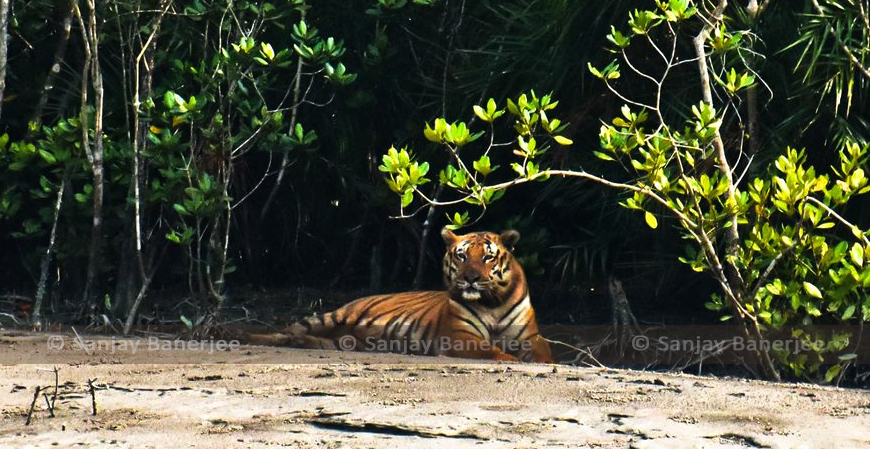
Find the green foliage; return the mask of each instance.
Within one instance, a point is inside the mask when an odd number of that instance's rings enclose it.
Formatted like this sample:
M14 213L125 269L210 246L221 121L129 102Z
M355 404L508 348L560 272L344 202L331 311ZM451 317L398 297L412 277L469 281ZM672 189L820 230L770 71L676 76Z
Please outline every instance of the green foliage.
M429 168L429 164L425 162L421 164L413 160L405 147L400 150L391 147L387 155L384 156L382 165L378 167L380 171L388 174L387 183L391 190L401 195L402 199L402 208L407 207L413 199L416 187L425 184L430 180L424 177L428 172Z
M472 172L459 156L460 148L478 140L486 131L472 133L463 122L448 123L444 118L437 118L432 126L426 125L424 135L427 140L441 145L458 161L458 166L449 163L439 174L439 182L463 193L464 197L456 201L446 203L464 202L484 206L500 199L504 192L503 187L482 185L482 181L500 167L492 164L489 154L496 147L492 138L471 162ZM513 118L513 128L516 134L516 145L512 153L521 158L521 162L511 162L511 169L528 180L539 178L543 181L546 177L539 177L540 169L535 161L550 149L550 143L561 145L571 145L571 140L559 134L567 127L560 119L549 117L547 111L551 111L559 105L549 95L538 96L533 92L506 101L506 109ZM418 187L429 181L424 175L429 171L429 164L415 162L412 151L406 147L398 150L391 146L379 170L387 175L386 181L391 190L401 195L403 208L412 203L415 193L420 194ZM479 106L472 107L474 114L490 124L491 134L493 123L503 114L504 110L498 110L494 99L489 99L486 108ZM467 215L457 214L452 217L448 215L452 227L457 228L468 224ZM462 154L469 154L475 150L462 148Z
M870 135L870 124L866 119L868 111L867 90L870 85L870 63L867 58L866 43L870 37L870 24L867 20L867 7L859 2L836 0L818 0L814 2L800 2L789 6L789 12L796 20L787 27L797 33L789 33L781 51L783 61L794 73L794 95L801 100L799 109L794 107L784 125L799 126L802 131L816 125L827 129L826 133L839 149L851 141L866 141Z
M90 174L87 162L80 148L81 126L78 118L68 118L52 126L43 126L33 131L31 140L12 141L7 134L0 138L0 170L7 172L0 195L0 219L19 223L20 227L10 234L17 239L32 239L44 236L51 227L56 193L62 182L73 183L74 198L81 204L89 201L93 186L87 183ZM88 207L83 204L77 211L78 216L83 218L88 215ZM84 242L78 242L79 246L72 245L69 251L84 251ZM109 147L110 161L114 161L117 154ZM60 254L61 259L69 255L65 252Z
M296 101L291 94L294 85L300 92L302 84L307 82L309 91L321 75L327 83L341 87L351 84L356 78L340 60L347 53L343 41L325 36L300 14L308 7L302 1L290 5L269 7L267 18L257 19L265 9L240 8L241 20L259 20L259 33L244 34L198 59L176 59L170 76L155 89L163 100L159 105L151 99L145 101L145 111L151 118L147 136L152 147L144 151L146 160L158 175L150 179L148 196L157 207L174 211L167 223L166 239L182 246L193 261L190 277L199 277L204 273L218 273L205 290L218 295L223 275L233 270L227 256L226 242L233 208L233 174L237 165L259 153L277 153L284 157L295 150L314 147L318 139L315 131L305 129ZM297 19L291 27L290 40L268 40L289 16ZM233 20L223 15L221 24L231 35L237 31ZM320 69L309 73L303 72L301 65ZM238 196L245 199L251 192L239 191ZM285 111L293 111L289 118Z
M104 71L105 81L102 139L104 149L103 232L110 244L98 243L112 256L102 258L101 277L118 269L118 284L125 283L124 274L152 270L144 265L133 271L112 261L137 259L130 242L142 247L138 262L154 260L169 241L169 251L182 251L176 272L186 272L193 297L212 296L221 307L225 275L233 271L229 245L235 207L275 174L269 169L259 182L247 184L247 176L238 175L249 167L270 166L272 158L285 159L301 150L313 151L318 143L311 106L304 112L301 106L317 103L327 105L336 88L350 86L358 77L347 68L345 42L313 27L320 17L306 13L311 7L303 0L280 2L196 0L184 6L184 11L161 15L137 2L97 3L101 59L115 63L118 71ZM53 225L58 187L65 184L68 198L61 198L56 252L58 263L71 278L92 245L88 238L96 186L90 153L83 140L96 141L94 94L88 90L80 103L78 86L63 94L71 117L44 121L53 125L30 124L26 129L13 129L0 140L0 168L5 174L0 185L0 220L11 229L10 235L37 248L47 243L47 231ZM59 61L79 71L81 41L74 20L68 61ZM33 2L21 14L33 23L46 20L40 14L51 13L46 2ZM33 272L45 251L40 248L26 256L27 270ZM109 304L114 308L124 301L117 299ZM137 110L126 109L136 101Z
M451 139L451 131L459 128L466 135L464 123L448 125L445 119L436 119L434 127L426 126L425 138L442 146L454 161L441 172L441 182L461 195L460 200L484 206L489 202L482 193L496 192L527 181L548 179L552 175L581 177L624 190L630 194L621 204L626 208L641 211L649 228L658 228L660 211L674 218L690 244L681 260L697 272L710 273L722 287L722 294L712 296L706 307L722 313L723 320L735 320L757 339L784 329L794 338L825 342L810 353L793 354L783 351L759 352L759 358L772 357L795 376L831 381L851 359L845 352L851 342L849 334L813 332L811 324L853 323L870 321L870 301L866 292L870 284L870 235L834 212L870 189L864 170L870 146L850 141L838 155L839 164L824 174L807 164L805 151L788 148L768 165L753 168L758 176L744 183L735 178L721 139L725 127L741 126L732 101L717 107L703 100L685 110L681 121L666 118L662 109L633 101L621 107L620 115L599 128L600 150L592 153L600 159L619 164L630 172L630 182L616 183L581 170L551 170L541 158L553 144L570 145L572 141L559 134L566 126L549 116L558 103L548 95L537 97L533 92L505 102L517 137L512 148L514 177L493 184L483 178L492 158L497 156L492 143L483 149L484 160ZM638 70L627 50L643 43L636 36L657 36L658 27L668 28L694 18L698 10L687 1L657 2L659 11L636 10L629 15L629 35L623 35L613 28L608 39L627 62L632 74L653 81L660 89L654 105L664 104L662 88L670 71L679 64L672 55L669 59L653 37L642 40L663 57L667 67L657 79ZM748 69L722 66L723 79L713 76L724 98L738 97L754 86L757 78ZM706 43L716 54L740 50L742 33L730 33L724 25L712 27ZM621 77L615 61L600 71L589 64L589 71L616 92L610 82ZM485 105L472 108L477 117L490 124L496 119L496 104L491 100ZM459 213L450 218L453 227L469 224ZM680 34L665 33L671 41L666 47L677 47ZM403 206L411 202L407 195L415 189L407 186L401 192ZM414 158L412 153L404 148L400 153L406 162ZM381 170L393 176L401 173L385 165ZM837 226L850 231L845 235L834 232ZM768 363L770 376L777 376L776 369ZM470 171L464 161L474 161Z

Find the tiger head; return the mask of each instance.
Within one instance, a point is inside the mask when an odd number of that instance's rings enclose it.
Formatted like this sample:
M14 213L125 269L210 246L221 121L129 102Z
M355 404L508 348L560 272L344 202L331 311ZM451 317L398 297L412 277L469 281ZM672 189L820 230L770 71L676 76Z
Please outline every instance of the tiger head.
M510 252L521 235L516 231L511 230L498 234L486 232L471 233L463 235L457 235L445 227L441 234L447 246L443 264L445 284L452 299L456 301L470 303L478 302L484 305L492 307L502 304L511 297L518 285L525 285L525 278L522 269Z

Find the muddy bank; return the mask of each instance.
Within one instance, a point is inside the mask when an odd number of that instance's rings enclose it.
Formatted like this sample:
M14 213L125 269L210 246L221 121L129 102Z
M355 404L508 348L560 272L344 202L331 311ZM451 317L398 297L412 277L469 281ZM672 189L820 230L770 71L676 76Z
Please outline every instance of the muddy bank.
M87 352L70 347L50 352L46 347L46 334L8 333L0 337L0 447L379 447L575 447L582 445L605 448L702 447L792 447L825 448L870 447L870 392L797 384L785 384L593 368L505 363L473 363L453 359L244 346L214 353L206 364L199 355L186 349L158 349L156 353L134 355L97 346ZM36 386L47 387L50 401L54 394L54 366L59 368L59 390L52 419L44 398L37 401L30 426L24 426ZM97 413L94 417L88 379L94 379ZM34 358L41 363L12 365Z

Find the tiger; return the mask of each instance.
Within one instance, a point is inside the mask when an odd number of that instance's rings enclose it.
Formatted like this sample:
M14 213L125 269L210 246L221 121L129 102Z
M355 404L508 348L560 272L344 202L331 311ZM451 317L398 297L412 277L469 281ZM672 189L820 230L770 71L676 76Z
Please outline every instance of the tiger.
M249 340L254 343L286 345L314 349L333 349L390 352L507 361L554 363L547 340L540 335L531 301L526 277L520 264L511 252L520 235L516 230L509 230L502 233L476 232L460 235L445 227L440 234L448 248L443 260L443 275L446 291L417 291L364 297L353 301L331 312L310 317L292 325L283 333L258 336Z

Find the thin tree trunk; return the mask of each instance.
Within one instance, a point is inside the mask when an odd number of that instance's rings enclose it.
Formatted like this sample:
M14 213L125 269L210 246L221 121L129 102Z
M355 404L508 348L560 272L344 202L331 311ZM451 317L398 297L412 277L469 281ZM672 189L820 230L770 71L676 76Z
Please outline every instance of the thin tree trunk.
M144 220L142 202L142 193L144 189L144 173L141 152L147 144L146 134L147 126L143 127L140 117L141 98L147 98L151 95L154 61L154 45L161 26L163 17L173 2L169 0L161 0L159 14L155 19L150 33L133 61L133 98L132 102L133 124L133 134L132 143L133 149L132 168L132 183L134 202L133 226L135 243L135 258L142 284L138 294L127 313L127 320L125 326L125 334L129 333L129 329L136 317L138 309L150 283L152 277L147 274L143 251L142 224ZM139 71L144 64L145 70L144 74ZM131 43L131 56L133 51ZM156 269L156 264L152 271Z
M123 330L123 335L129 335L133 325L134 325L136 316L149 286L153 276L147 276L143 282L127 316Z
M103 218L103 212L105 188L103 129L104 97L104 90L99 58L99 45L95 7L95 0L88 0L90 12L90 31L92 46L92 81L95 95L94 150L94 169L93 205L94 213L90 257L89 277L95 282L97 273L101 266L101 253Z
M229 203L227 203L225 221L224 226L220 226L221 218L215 218L210 237L208 251L210 255L213 249L217 251L217 278L213 277L211 271L212 262L209 256L205 262L205 266L207 286L211 295L216 302L215 315L219 314L225 302L224 291L224 286L226 270L229 237L230 233L231 217L231 209ZM225 188L229 182L229 175L227 175L224 181Z
M42 113L48 101L48 99L54 87L56 78L60 71L65 56L71 28L71 24L74 13L74 0L58 0L57 7L62 8L65 12L60 28L60 33L54 54L53 61L46 79L36 107L32 115L31 121L35 123L37 128L42 122ZM27 128L29 133L34 128Z
M382 257L384 237L385 234L383 226L379 232L377 244L373 245L370 260L370 271L369 288L370 294L381 293L383 282L383 264Z
M206 290L203 275L203 271L202 267L203 263L202 246L202 241L201 241L203 233L202 228L202 218L196 218L196 238L194 239L196 246L196 260L194 264L196 271L198 287L197 292L201 293Z
M96 305L95 295L97 278L97 274L101 266L101 253L104 186L103 143L102 129L103 119L103 89L98 50L99 45L98 38L95 5L95 0L88 0L89 16L87 29L82 22L86 43L87 55L90 60L91 79L94 92L94 144L89 157L93 178L93 214L92 229L88 263L84 293L84 300L94 309ZM83 85L83 100L86 100L87 85ZM86 107L82 112L84 116L87 112ZM82 129L87 133L87 126Z
M631 310L629 301L620 280L611 274L608 278L608 291L611 299L612 317L612 323L614 334L617 338L618 345L620 353L626 348L630 338L634 333L638 331L636 319Z
M432 227L434 224L434 218L436 207L434 204L430 204L423 226L417 257L416 271L413 279L412 288L418 290L422 288L423 274L426 263L426 253L428 238L431 232ZM433 196L433 201L438 201L443 189L444 184L439 184Z
M129 257L135 255L131 241L125 240L119 247L120 256L118 260L115 278L115 291L111 307L114 316L126 317L129 313L130 308L135 295L136 285L135 257ZM128 229L132 228L132 219L129 215L124 218L124 229Z
M366 210L359 225L354 228L352 240L348 248L346 257L340 269L336 270L335 275L330 283L330 288L336 288L350 271L356 261L356 257L359 251L360 244L363 239L371 213L371 207L365 209Z
M160 252L160 254L156 260L152 260L153 268L150 274L147 274L144 278L141 286L128 314L124 325L123 334L125 335L129 335L142 302L147 292L154 275L156 272L165 253L166 245L164 245Z
M731 216L730 225L726 230L726 253L725 274L728 279L722 279L733 292L733 296L729 297L733 307L737 312L741 312L742 302L748 299L744 280L731 260L732 256L736 256L740 245L736 214ZM710 32L716 24L722 20L724 11L727 6L727 0L719 0L714 10L706 21L704 26L696 36L693 41L697 58L703 99L708 105L713 105L712 90L708 69L705 45ZM721 136L717 130L713 140L713 144L716 151L720 170L727 181L727 194L729 201L734 202L736 195L736 188L734 184L732 170L727 157ZM756 318L750 314L740 313L740 320L747 337L754 339L759 342L763 340L760 326ZM765 373L777 381L782 380L767 350L760 349L755 351Z
M301 87L303 60L301 56L297 59L297 69L294 80L293 103L291 107L290 127L291 133L296 124L298 116L298 108L300 107ZM279 189L285 175L289 157L289 152L285 152L274 184L261 210L260 216L261 220L266 217L269 209ZM305 10L301 10L301 20L305 20Z
M758 128L758 89L756 84L747 88L747 123L748 145L748 154L751 156L755 155L759 149L760 135ZM758 17L767 5L770 0L764 0L760 6L756 0L749 0L747 8L747 13L753 24L757 23Z
M31 319L32 326L37 330L41 329L41 311L46 289L48 274L56 239L56 233L66 182L62 180L57 194L57 198L54 210L54 216L49 238L49 243L41 262L40 273Z
M5 81L6 76L8 40L7 29L8 22L9 0L0 0L0 113L2 113L2 107L6 82Z
M121 245L115 279L115 292L112 310L114 316L128 317L131 308L137 283L136 278L136 259L138 255L132 239L125 239ZM125 106L131 104L129 96L132 95L131 86L128 76L128 67L132 70L133 35L133 29L139 29L135 25L130 27L129 38L125 36L117 3L113 7L115 23L117 29L118 45L121 73L121 83L123 96L125 127L128 143L132 146L135 138L131 121L131 113L130 108ZM139 214L127 214L124 218L123 231L125 235L135 235L135 221ZM128 197L134 195L134 191L139 186L137 174L134 170L127 193ZM134 161L132 165L137 165L138 161ZM135 158L135 150L132 157ZM134 208L139 208L137 204ZM130 51L129 55L126 50Z
M759 148L759 140L760 134L758 128L758 91L757 86L752 86L748 88L747 95L747 122L748 144L748 149L747 153L751 156L756 154Z
M85 152L90 167L94 167L94 161L93 152L90 145L89 129L88 98L90 75L91 71L90 66L92 62L92 54L89 35L79 7L77 2L74 5L74 14L77 20L82 35L83 47L85 54L82 71L81 89L80 98L80 118L82 133L82 147ZM86 314L85 310L89 309L94 305L91 301L90 295L90 291L92 280L92 268L93 258L89 258L84 293L82 300L82 314Z
M396 251L393 257L394 262L388 280L390 286L405 285L404 282L399 282L400 279L405 278L406 274L403 270L403 268L410 266L412 256L406 256L407 250L411 245L407 245L395 238L393 240L396 244Z
M712 107L713 103L711 83L709 76L705 44L711 29L722 19L722 15L727 5L727 0L719 0L718 4L707 21L707 23L694 39L693 41L698 61L700 80L703 100ZM723 139L717 130L714 136L713 145L716 151L720 171L727 180L727 196L730 202L735 202L736 190L733 180L733 173L725 151ZM731 218L731 224L726 231L727 254L732 255L736 254L739 243L739 238L736 214ZM742 293L745 289L742 279L732 263L727 263L729 278L733 288Z

